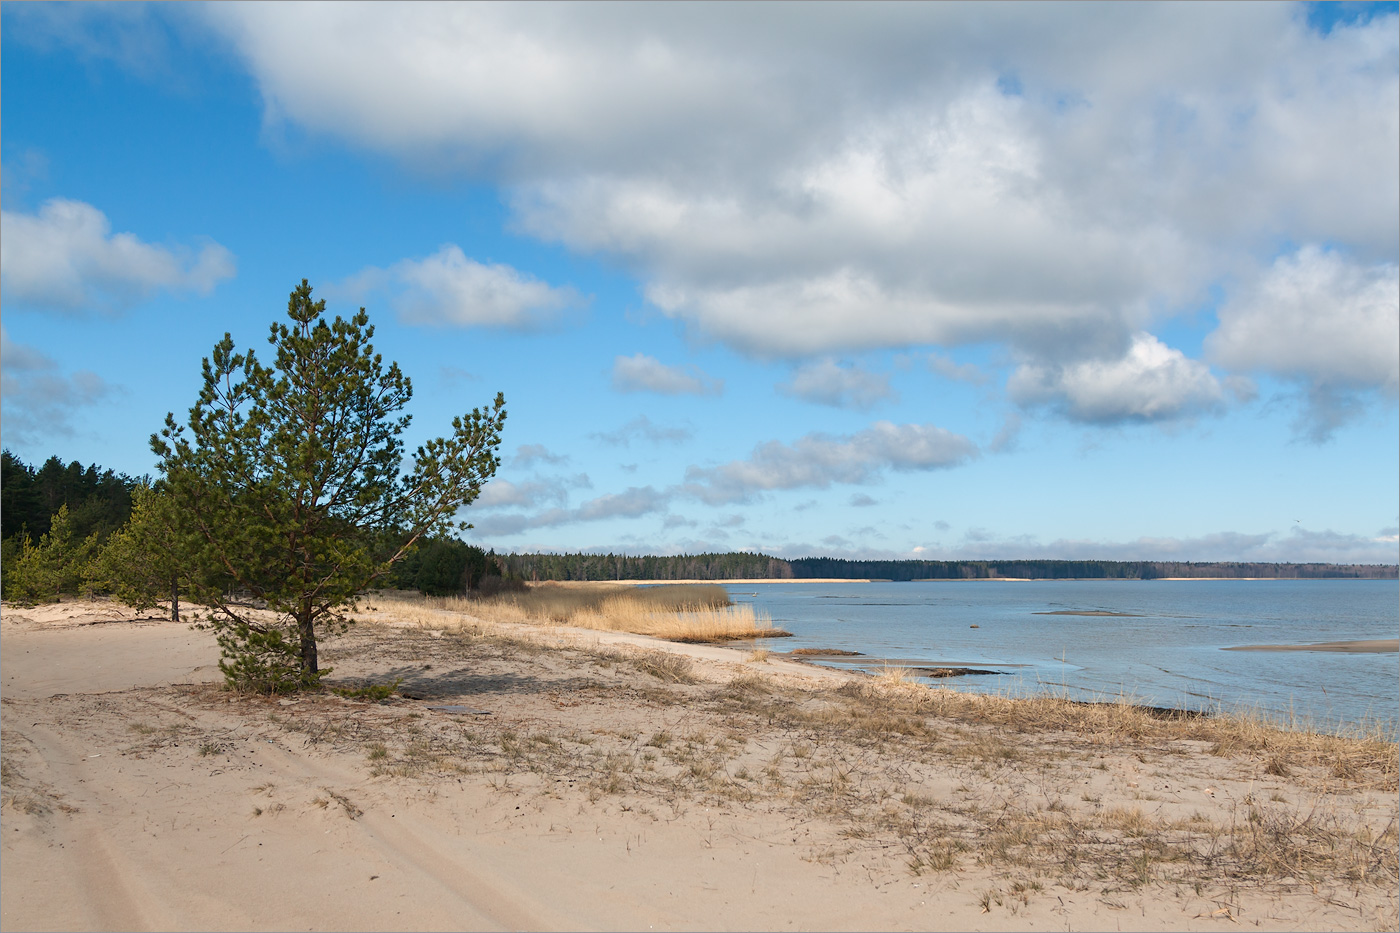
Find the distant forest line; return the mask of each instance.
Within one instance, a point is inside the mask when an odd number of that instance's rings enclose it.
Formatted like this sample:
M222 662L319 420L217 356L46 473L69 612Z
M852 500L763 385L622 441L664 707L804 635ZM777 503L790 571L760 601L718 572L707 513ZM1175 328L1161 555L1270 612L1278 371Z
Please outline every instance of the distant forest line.
M1269 579L1397 579L1398 565L1356 565L1317 563L1049 560L883 561L812 557L788 560L750 552L666 556L575 553L508 554L497 558L510 576L535 581L790 579L870 579L900 582L922 580L1062 579L1264 578Z

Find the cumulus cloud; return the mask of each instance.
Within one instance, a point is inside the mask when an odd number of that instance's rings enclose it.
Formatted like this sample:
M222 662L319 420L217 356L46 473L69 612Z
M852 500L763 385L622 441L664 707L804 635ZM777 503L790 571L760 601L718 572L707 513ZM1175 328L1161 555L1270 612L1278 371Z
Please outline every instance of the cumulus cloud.
M529 530L618 518L635 518L665 510L671 496L668 492L646 487L631 487L620 493L605 494L586 501L573 509L558 507L545 510L532 515L518 514L491 515L475 522L475 534L479 537L508 536L519 534Z
M1305 388L1309 404L1303 428L1313 440L1322 441L1359 410L1359 393L1380 392L1393 398L1400 386L1400 271L1394 263L1363 264L1339 253L1310 245L1277 259L1269 269L1230 298L1219 311L1220 327L1206 339L1206 353L1222 366L1244 373L1268 372L1296 381Z
M401 320L410 324L462 327L478 326L517 330L537 329L556 323L562 314L586 303L572 287L554 287L505 264L484 264L466 256L456 244L445 244L435 253L422 259L404 259L387 268L369 267L327 291L361 300L373 293L384 293Z
M867 410L882 400L896 398L896 393L890 388L888 375L871 373L856 365L843 366L830 359L822 359L804 365L795 370L790 380L776 387L780 393L814 403L837 407Z
M590 436L608 445L628 447L633 440L640 439L653 444L682 443L690 438L694 432L686 428L664 426L653 423L646 415L641 415L612 432L595 433Z
M98 403L112 394L112 388L93 372L80 370L65 375L54 360L32 347L12 341L4 328L0 325L0 403L3 407L3 434L7 445L29 445L50 437L71 437L74 433L71 421L76 410Z
M615 358L612 374L612 387L621 392L650 392L669 395L720 395L723 390L723 380L712 379L696 367L669 366L646 354L638 353L630 357L620 356Z
M550 503L562 506L567 500L571 488L587 488L591 486L591 482L586 474L578 474L572 477L558 477L517 482L496 478L487 484L473 504L473 509L490 509L510 507L537 508Z
M1056 409L1072 420L1099 424L1163 421L1196 415L1217 408L1224 400L1224 388L1204 363L1190 359L1146 332L1135 335L1127 354L1118 359L1081 361L1065 365L1030 363L1021 365L1008 381L1008 392L1014 400L1025 406L1045 405Z
M88 203L56 197L45 202L36 213L0 211L0 277L6 302L64 311L116 310L161 290L207 294L221 281L235 275L234 255L210 240L195 250L185 246L166 247L146 243L130 232L112 233L107 215Z
M518 230L620 263L641 279L648 301L689 328L758 356L818 357L877 347L993 342L1050 368L1121 357L1163 315L1194 307L1222 281L1227 291L1278 243L1328 243L1363 266L1393 262L1400 245L1400 89L1396 16L1389 10L1318 30L1301 5L1137 4L1116 6L844 5L809 7L617 6L218 4L197 9L245 62L263 96L267 126L291 125L443 171L460 171L502 185ZM1158 418L1137 405L1121 416Z
M979 455L976 445L965 437L931 425L907 424L899 425L884 420L853 436L835 436L817 433L806 435L790 445L775 440L759 445L747 460L737 460L715 467L692 466L686 472L685 492L709 504L745 503L761 492L809 487L826 488L835 483L858 484L874 482L885 470L926 471L957 466Z

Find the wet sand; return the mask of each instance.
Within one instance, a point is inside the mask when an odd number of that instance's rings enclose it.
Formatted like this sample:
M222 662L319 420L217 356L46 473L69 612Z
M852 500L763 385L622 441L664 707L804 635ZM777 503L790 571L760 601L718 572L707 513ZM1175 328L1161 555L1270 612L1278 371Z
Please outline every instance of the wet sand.
M1221 650L1246 651L1302 651L1348 653L1393 653L1400 652L1400 639L1378 639L1370 640L1341 641L1300 645L1252 645L1228 647Z

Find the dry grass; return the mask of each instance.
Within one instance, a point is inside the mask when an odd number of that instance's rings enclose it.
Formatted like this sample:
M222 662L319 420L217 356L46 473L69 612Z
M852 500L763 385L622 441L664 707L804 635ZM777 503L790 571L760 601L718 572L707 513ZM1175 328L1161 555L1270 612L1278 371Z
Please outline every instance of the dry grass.
M388 608L400 616L414 611L411 607L419 604L425 612L421 624L441 626L447 624L442 614L463 615L488 622L531 623L548 622L595 630L629 632L685 643L708 643L789 636L788 632L773 627L771 620L746 605L733 607L723 586L694 584L639 587L604 584L565 586L542 584L522 592L506 593L482 599L454 597L425 599L381 594L366 604L372 611Z
M867 681L850 685L848 691L895 702L896 706L941 719L1005 727L1020 733L1069 732L1097 745L1113 746L1128 742L1159 742L1190 741L1208 743L1214 755L1229 757L1248 755L1261 757L1264 773L1279 775L1283 762L1326 766L1334 777L1354 782L1365 774L1365 785L1388 791L1400 790L1400 755L1393 734L1384 726L1359 725L1345 734L1317 731L1301 723L1290 729L1264 717L1249 715L1198 716L1139 705L1126 698L1088 703L1057 696L1015 696L967 693L944 687L926 687L910 680L908 671L892 667Z

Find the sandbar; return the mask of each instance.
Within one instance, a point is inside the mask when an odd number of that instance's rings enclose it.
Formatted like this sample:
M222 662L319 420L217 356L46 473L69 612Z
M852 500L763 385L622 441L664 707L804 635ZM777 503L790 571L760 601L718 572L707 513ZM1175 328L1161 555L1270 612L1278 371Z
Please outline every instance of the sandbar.
M1374 639L1368 640L1341 641L1300 645L1251 645L1227 647L1222 650L1243 651L1300 651L1346 653L1395 653L1400 651L1400 639Z

